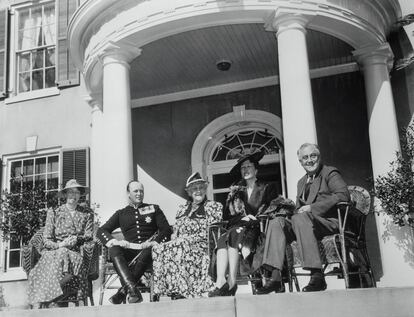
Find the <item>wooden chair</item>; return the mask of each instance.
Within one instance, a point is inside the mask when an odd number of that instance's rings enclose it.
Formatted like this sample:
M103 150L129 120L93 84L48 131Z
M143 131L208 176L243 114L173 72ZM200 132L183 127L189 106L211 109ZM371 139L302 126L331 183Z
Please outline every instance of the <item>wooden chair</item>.
M215 254L219 238L225 233L227 232L226 226L228 223L227 221L224 221L211 224L208 229L209 244L208 253L212 263L215 263ZM256 294L256 291L258 283L262 282L262 278L263 280L261 269L251 274L243 272L242 266L240 261L239 266L239 270L237 276L237 285L246 285L250 283L252 290L252 294ZM216 277L216 267L210 266L210 275L215 281ZM259 239L264 239L264 224L261 218L260 224L261 236Z
M119 278L109 255L108 249L104 246L100 244L101 254L99 264L99 272L100 288L99 305L102 305L104 296L106 290L111 289L117 289L121 286L115 286L114 284ZM150 301L157 301L158 297L153 293L153 284L152 269L147 270L141 278L141 282L137 285L140 291L149 293L150 297ZM112 234L116 239L122 240L123 236L121 232L116 232ZM137 260L140 254L139 252L138 254L134 259L129 262L129 266L132 266Z
M62 300L52 301L56 303L64 303L73 302L77 307L82 300L84 306L88 306L88 298L93 307L94 303L92 291L92 281L98 278L99 274L98 267L99 255L99 251L97 243L94 240L82 246L80 251L83 257L83 264L85 274L83 277L83 283L72 284L68 284L63 291L66 294L72 294L74 295L65 296ZM36 265L40 258L44 246L43 241L44 226L35 233L29 242L28 245L23 248L23 268L28 276L33 267ZM49 302L41 303L40 308L48 307ZM82 294L79 298L78 293L79 287L83 287Z
M376 287L376 283L373 274L367 250L365 235L365 227L366 219L371 210L371 197L367 190L359 186L347 186L351 196L351 203L340 203L337 205L339 225L339 231L337 234L326 236L319 242L319 247L324 264L324 272L325 276L335 275L344 279L346 288L356 287L350 281L350 277L357 276L359 280L359 287ZM292 285L295 281L296 288L299 292L299 287L296 276L309 275L308 273L296 273L295 268L302 266L295 243L287 247L286 255L287 254L289 277L289 290L293 289ZM329 264L339 264L339 269L335 269L329 272L325 272Z

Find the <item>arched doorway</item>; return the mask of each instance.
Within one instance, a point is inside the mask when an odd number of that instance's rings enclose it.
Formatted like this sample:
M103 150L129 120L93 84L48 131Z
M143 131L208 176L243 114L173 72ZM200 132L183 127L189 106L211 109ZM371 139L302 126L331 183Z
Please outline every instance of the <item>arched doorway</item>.
M236 164L238 158L242 155L250 153L260 149L266 153L260 163L259 178L265 181L271 181L276 182L279 186L281 194L286 195L285 176L284 168L282 134L281 131L281 119L275 115L267 112L255 110L245 110L244 106L234 107L233 112L220 117L213 121L201 131L193 145L192 158L192 167L193 171L199 171L209 180L208 193L208 198L224 203L226 199L229 187L235 180L229 174L230 169Z

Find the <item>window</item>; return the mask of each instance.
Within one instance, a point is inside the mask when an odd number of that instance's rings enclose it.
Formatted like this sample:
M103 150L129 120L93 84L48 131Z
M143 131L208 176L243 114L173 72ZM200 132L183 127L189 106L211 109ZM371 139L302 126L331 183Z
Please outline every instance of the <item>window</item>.
M0 10L0 98L6 98L6 103L13 103L35 98L45 97L59 94L58 88L74 86L80 84L80 75L73 63L69 53L67 34L68 25L79 4L79 0L28 0Z
M242 129L225 136L212 151L208 171L208 177L212 180L209 185L213 200L219 201L224 204L226 200L230 185L236 180L232 179L229 174L230 169L236 164L238 158L244 155L252 153L258 150L264 151L265 155L260 162L258 178L264 181L276 181L280 183L280 187L284 194L283 167L281 163L281 156L282 147L278 139L266 130L267 129Z
M59 185L59 154L54 155L44 156L12 161L10 169L10 184L9 188L10 192L18 194L23 189L44 188L45 194L54 195L57 193Z
M48 88L55 86L56 68L56 23L55 4L53 2L25 8L21 8L16 11L17 38L16 57L16 72L17 76L16 80L17 92L19 93Z
M59 163L59 153L54 154L20 159L10 160L9 190L10 194L19 195L24 191L29 191L35 188L41 188L49 199L57 196L60 182ZM6 247L5 269L17 268L21 266L22 256L21 257L22 241L10 238Z
M57 148L46 150L39 150L36 156L28 153L5 155L3 157L3 173L6 182L3 189L8 191L15 196L20 195L25 190L30 190L34 188L42 188L46 197L49 199L57 198L58 191L66 181L73 178L77 179L79 183L85 186L89 186L89 149L85 148L71 149L63 150ZM1 260L0 265L5 272L12 273L18 269L21 271L22 261L22 242L15 239L9 239L7 242L3 243L0 255ZM26 276L17 274L19 279Z

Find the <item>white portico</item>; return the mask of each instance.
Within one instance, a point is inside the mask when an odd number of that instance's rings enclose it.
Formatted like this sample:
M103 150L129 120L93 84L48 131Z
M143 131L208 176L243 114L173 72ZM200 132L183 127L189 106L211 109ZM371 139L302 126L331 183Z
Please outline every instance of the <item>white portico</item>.
M317 127L311 85L312 72L309 65L307 33L312 30L330 35L352 46L358 64L352 63L345 67L360 67L363 71L365 82L372 167L374 176L384 173L399 146L397 122L387 66L394 56L387 42L388 32L400 13L399 2L390 0L380 2L355 0L343 1L265 1L261 0L231 1L131 1L90 0L84 2L72 18L69 30L71 53L78 68L82 70L90 94L88 101L92 108L91 185L91 202L99 202L104 220L126 200L125 185L134 175L131 118L131 102L130 64L144 53L146 45L169 36L207 27L236 24L263 24L263 29L274 34L277 44L277 50L267 52L270 57L278 60L279 74L270 78L280 85L285 171L288 197L295 198L296 182L304 173L295 156L299 145L305 142L317 142ZM403 270L414 279L414 271L404 260L400 253L396 259L392 241L385 243L381 237L381 221L377 220L384 276L379 284L386 286L407 285L407 278L394 272ZM170 53L166 52L160 52L166 60Z

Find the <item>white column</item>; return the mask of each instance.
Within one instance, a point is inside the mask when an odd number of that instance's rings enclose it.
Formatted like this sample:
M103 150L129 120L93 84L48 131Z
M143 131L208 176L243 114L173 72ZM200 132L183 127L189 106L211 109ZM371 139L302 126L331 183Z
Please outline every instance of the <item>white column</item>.
M105 150L99 148L100 144L101 144L100 139L104 131L103 127L102 98L102 93L90 93L85 99L91 107L91 137L90 160L90 198L91 206L94 207L99 203L95 196L97 196L99 192L102 192L102 183L100 178L101 172L105 168L102 164L103 161L99 159L99 154Z
M391 161L396 160L395 152L400 150L399 136L394 102L389 75L389 70L392 64L393 54L387 42L377 47L368 47L352 52L362 67L364 76L367 102L370 145L373 174L374 178L389 171ZM398 245L398 237L405 229L402 231L396 226L387 227L384 223L391 220L381 212L376 218L381 255L383 274L379 284L381 286L393 286L412 285L414 278L414 270L404 258L404 251ZM374 204L377 212L381 207L378 201ZM384 233L392 234L389 239L384 239Z
M96 165L92 168L93 202L100 205L99 212L103 222L116 211L127 204L126 185L134 177L133 166L132 132L131 113L131 102L129 76L130 62L140 54L140 50L132 45L126 44L111 43L103 52L100 57L103 65L103 106L102 110L95 106L92 113L94 126L92 134L93 142L91 165Z
M304 174L303 169L299 163L297 157L297 151L300 145L306 142L313 143L317 143L317 138L311 87L306 40L306 25L308 20L301 15L283 14L273 18L267 25L267 30L273 30L277 32L278 54L281 100L282 110L283 132L284 147L288 196L293 199L296 198L297 182Z

